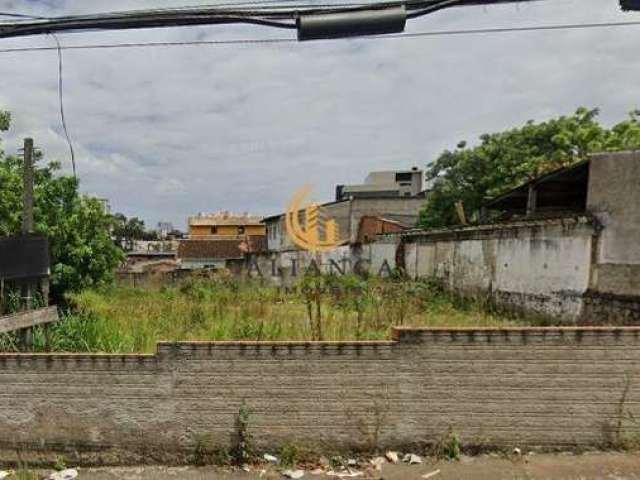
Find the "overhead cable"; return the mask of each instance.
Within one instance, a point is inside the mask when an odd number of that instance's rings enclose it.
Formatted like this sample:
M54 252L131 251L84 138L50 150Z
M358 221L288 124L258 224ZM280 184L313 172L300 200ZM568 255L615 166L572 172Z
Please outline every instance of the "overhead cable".
M352 13L358 18L356 22L357 31L367 33L367 29L360 28L364 17L363 12L371 12L373 23L379 22L381 10L402 8L406 9L408 18L430 14L447 7L512 2L528 2L537 0L412 0L394 1L367 3L346 6L334 5L315 6L311 4L307 6L285 6L275 3L271 6L258 8L236 6L188 7L169 9L156 9L83 15L62 16L45 19L34 19L0 23L0 38L8 38L41 34L96 30L112 30L241 23L263 25L280 28L296 28L302 15L340 15L343 20L348 18L347 14ZM334 25L333 19L325 18L330 26Z
M73 144L68 129L65 115L64 102L63 75L63 56L62 47L56 35L52 33L51 35L56 43L56 48L58 56L58 95L60 116L64 134L69 148L72 167L73 177L77 179L75 155Z
M640 26L640 21L630 21L626 22L616 22L573 24L543 25L518 27L473 29L443 30L385 35L362 36L361 40L408 39L412 39L445 36L475 35L519 33L542 31L553 31L595 29ZM184 41L140 42L65 45L61 46L61 50L89 50L135 48L145 48L203 46L226 46L252 44L277 44L296 43L297 39L289 37L274 38L239 39L219 40ZM32 47L19 47L0 49L0 53L14 53L33 52L57 50L58 47L40 46Z

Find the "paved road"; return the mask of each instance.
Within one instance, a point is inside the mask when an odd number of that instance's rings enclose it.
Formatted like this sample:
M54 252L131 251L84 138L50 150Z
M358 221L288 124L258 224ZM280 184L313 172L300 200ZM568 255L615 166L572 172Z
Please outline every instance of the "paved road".
M640 453L589 453L581 455L560 454L556 455L534 455L512 459L493 456L465 457L459 462L440 462L427 460L421 465L385 465L381 472L374 472L355 478L374 478L388 480L419 480L425 474L439 470L430 480L622 480L640 480ZM211 467L202 468L182 467L131 467L126 468L80 469L78 480L236 480L281 479L286 478L273 467L261 472L259 466L251 473ZM303 478L322 480L339 478L323 475L316 475L306 472Z

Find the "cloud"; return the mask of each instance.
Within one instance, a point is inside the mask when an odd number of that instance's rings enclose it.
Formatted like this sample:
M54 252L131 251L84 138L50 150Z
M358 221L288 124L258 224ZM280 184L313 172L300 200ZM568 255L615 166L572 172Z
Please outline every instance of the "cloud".
M173 178L164 178L166 179L161 179L154 189L154 193L161 195L165 195L172 196L184 193L187 191L185 186L180 180Z
M374 40L365 39L302 43L139 49L68 51L64 53L65 105L83 189L110 198L113 209L145 218L150 225L163 218L183 227L187 216L199 211L232 210L267 214L282 211L291 192L310 182L320 199L331 200L336 183L360 182L370 169L421 166L462 139L473 141L479 134L574 111L579 106L602 107L602 120L610 124L638 105L640 67L635 60L640 28L629 28ZM0 107L11 109L15 122L3 144L8 151L16 151L23 136L32 135L50 158L61 158L69 171L68 150L61 131L57 100L57 58L55 52L0 54ZM409 23L408 32L436 30L610 21L640 17L619 12L616 0L561 0L526 4L452 9ZM233 26L59 35L63 44L113 42L280 37L294 34L257 27ZM66 14L176 5L181 2L122 0L33 2L26 0L0 0L0 11L8 9L43 15ZM51 39L44 37L0 41L2 47L52 44Z

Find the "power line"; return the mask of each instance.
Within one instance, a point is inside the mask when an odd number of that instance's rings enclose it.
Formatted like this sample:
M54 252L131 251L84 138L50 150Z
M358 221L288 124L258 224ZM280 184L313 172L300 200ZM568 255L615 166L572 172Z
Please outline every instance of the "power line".
M367 18L355 14L369 12L374 18L379 11L400 7L411 13L404 18L410 18L429 14L448 7L519 2L530 2L539 0L388 0L384 2L367 3L351 6L334 5L321 7L310 5L295 8L277 4L265 8L237 7L233 8L221 7L186 7L160 10L156 9L81 15L62 16L43 20L20 21L0 24L0 38L11 38L23 36L74 31L116 30L203 25L238 24L254 24L282 28L297 28L301 15L320 14L353 14L362 21Z
M50 34L55 41L58 58L58 88L59 108L62 126L69 147L73 174L74 178L77 179L75 156L73 145L69 134L65 116L64 105L63 82L63 56L62 47L56 35L52 33Z
M0 12L0 17L20 18L27 19L39 19L43 20L45 19L49 19L50 17L37 16L25 14L12 13L4 12Z
M473 29L445 30L360 37L367 40L404 39L445 36L499 34L526 32L575 30L640 26L640 21L629 21L627 22L616 22L573 24L545 25L518 27ZM188 41L138 42L101 44L85 44L61 46L60 50L83 50L106 49L133 48L177 47L184 46L222 46L229 45L297 43L297 39L285 37L278 38L246 39ZM57 47L41 47L19 47L4 49L0 49L0 53L14 53L58 50Z

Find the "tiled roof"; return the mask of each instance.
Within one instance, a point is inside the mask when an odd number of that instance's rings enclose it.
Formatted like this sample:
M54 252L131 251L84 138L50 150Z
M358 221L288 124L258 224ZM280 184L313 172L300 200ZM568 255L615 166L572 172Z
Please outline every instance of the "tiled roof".
M178 258L183 259L195 259L200 258L215 259L229 259L242 258L245 253L262 251L266 249L266 238L263 236L251 236L246 239L240 240L236 239L230 240L196 240L192 239L180 241L178 249Z

